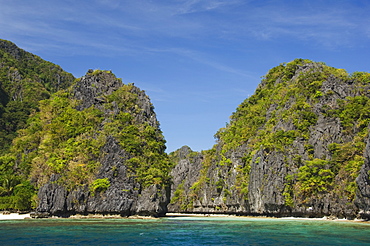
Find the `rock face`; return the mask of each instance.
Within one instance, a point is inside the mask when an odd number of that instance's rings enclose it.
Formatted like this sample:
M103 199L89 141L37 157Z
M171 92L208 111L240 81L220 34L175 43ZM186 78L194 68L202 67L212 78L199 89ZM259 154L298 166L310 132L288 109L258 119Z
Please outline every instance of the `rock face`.
M369 88L370 75L366 73L358 73L350 76L340 69L334 69L323 64L304 60L296 60L290 63L273 68L258 87L255 94L240 105L236 112L232 115L230 124L217 133L218 142L212 150L191 154L198 158L189 158L184 152L183 148L173 153L172 158L177 164L172 171L172 176L182 178L173 182L169 210L188 212L221 213L254 215L315 217L332 216L343 218L369 218L370 211L369 150L368 129L369 121L368 116L370 99ZM198 175L192 174L193 170L200 170Z
M188 146L184 146L172 154L171 154L174 162L177 162L177 165L173 168L171 172L172 180L171 190L172 198L172 203L168 205L168 212L187 212L190 200L191 194L191 188L194 183L199 180L203 157L200 153L193 152ZM192 211L192 208L189 209Z
M167 207L169 197L168 188L163 188L159 186L153 185L147 188L143 189L140 184L127 174L127 168L124 163L129 157L113 138L110 138L102 150L103 157L101 161L102 166L96 178L108 178L111 184L109 188L104 192L93 194L87 185L69 192L65 187L54 182L58 180L58 176L52 176L49 183L40 188L38 195L39 197L39 205L36 211L40 214L45 214L54 215L63 217L78 214L119 214L122 216L139 215L150 216L163 216L167 211Z
M370 218L370 180L369 176L370 172L370 138L368 138L366 143L366 147L364 155L365 159L364 164L361 169L360 173L356 180L358 188L357 195L355 202L357 206L359 209L360 216L369 220Z
M145 185L137 180L137 176L130 168L128 164L134 157L133 153L125 149L116 137L107 133L104 144L100 150L98 161L100 166L92 179L99 180L108 180L109 186L102 190L91 190L91 183L83 183L71 188L61 184L63 174L52 174L48 182L41 187L38 192L39 202L37 213L42 216L46 214L61 216L69 216L75 214L119 214L123 216L136 215L164 216L167 211L167 205L169 201L169 187L165 185L155 184ZM109 96L123 85L121 81L115 77L112 73L105 71L96 72L91 70L74 85L71 94L73 99L78 99L78 103L75 109L82 110L93 107L104 112L104 115L119 115L122 109L116 101L110 101L108 106ZM138 124L140 123L148 125L159 130L159 125L149 99L144 92L131 85L129 95L135 95L133 107L136 112L131 114L131 108L126 108L124 113L129 113L136 118L133 120ZM107 118L102 121L102 129L104 129L104 124L108 124L111 120ZM157 153L164 155L164 149Z
M173 178L171 189L171 200L167 210L170 212L196 213L236 214L250 214L249 204L247 203L244 194L223 187L233 187L238 181L239 167L237 163L241 164L241 158L236 151L233 155L234 165L227 168L223 169L216 165L215 161L210 159L214 151L205 151L201 153L192 151L189 147L185 146L170 154L170 158L178 164L172 169L171 174Z
M80 101L79 105L76 107L79 111L93 106L100 108L98 109L103 109L101 104L105 103L104 96L110 95L115 91L122 86L122 82L118 80L113 78L111 72L101 72L95 75L93 70L89 70L87 74L74 86L72 94L74 98Z

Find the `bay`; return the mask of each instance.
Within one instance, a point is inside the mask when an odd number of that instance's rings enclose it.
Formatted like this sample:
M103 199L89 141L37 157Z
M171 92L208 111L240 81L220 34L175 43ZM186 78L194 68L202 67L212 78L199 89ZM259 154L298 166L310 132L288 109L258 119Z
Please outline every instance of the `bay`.
M291 219L258 218L238 217L166 217L158 219L40 219L5 221L0 221L0 245L370 245L370 223L363 222Z

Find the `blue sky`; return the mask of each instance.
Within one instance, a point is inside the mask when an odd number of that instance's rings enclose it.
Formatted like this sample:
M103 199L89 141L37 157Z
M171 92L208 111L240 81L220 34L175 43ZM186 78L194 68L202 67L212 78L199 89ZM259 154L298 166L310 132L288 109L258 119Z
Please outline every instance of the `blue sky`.
M150 96L167 142L168 152L173 151L186 144L196 151L210 149L215 143L214 134L229 121L229 117L242 101L253 94L262 77L273 67L296 58L302 58L324 62L330 66L346 69L348 72L363 71L369 72L370 42L370 0L282 0L278 1L250 0L81 0L34 0L30 1L18 0L0 0L0 38L12 41L20 47L60 66L77 77L83 76L89 68L111 70L126 83L134 83Z

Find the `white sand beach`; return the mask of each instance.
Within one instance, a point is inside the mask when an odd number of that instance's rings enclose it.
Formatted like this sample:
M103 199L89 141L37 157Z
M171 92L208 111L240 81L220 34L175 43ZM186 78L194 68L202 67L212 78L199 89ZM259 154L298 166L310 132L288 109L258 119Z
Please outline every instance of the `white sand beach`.
M14 213L6 214L0 213L0 220L15 220L26 219L31 218L29 212L28 214L24 214Z

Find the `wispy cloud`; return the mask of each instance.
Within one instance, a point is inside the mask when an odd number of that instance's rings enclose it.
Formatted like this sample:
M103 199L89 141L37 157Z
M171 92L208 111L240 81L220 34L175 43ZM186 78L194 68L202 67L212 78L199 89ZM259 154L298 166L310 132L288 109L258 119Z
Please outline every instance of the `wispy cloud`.
M365 13L369 10L369 6L364 9L356 6L344 4L332 4L320 1L298 1L293 4L289 4L277 1L273 1L268 5L264 5L255 7L246 13L238 10L235 14L239 17L239 22L236 22L234 26L230 24L235 36L245 36L252 35L257 38L265 41L272 40L279 38L289 38L293 40L305 40L328 46L336 47L345 46L351 41L355 40L360 36L364 36L364 30L366 30L370 19ZM363 15L363 21L359 22L352 16Z
M189 14L193 13L209 11L218 9L226 6L230 6L239 4L242 2L239 0L187 0L189 1L185 1L179 5L178 9L177 14Z
M108 51L133 53L140 52L145 48L158 48L153 43L168 39L189 40L193 42L207 42L214 40L223 40L230 42L237 40L254 39L268 41L283 38L312 42L329 47L339 47L349 45L355 39L361 37L369 40L370 33L368 25L370 18L367 14L369 9L369 3L362 6L356 6L347 1L341 1L336 4L319 1L298 1L290 4L285 1L268 1L264 2L236 0L192 0L158 1L143 0L139 1L97 0L86 3L86 1L55 1L35 0L29 3L18 0L10 1L0 0L1 7L0 12L0 34L6 37L23 36L43 38L45 43L63 43L68 44L68 50L73 46L88 46ZM218 64L212 60L207 60L189 53L189 57L197 61L206 63L216 68L235 73L232 68ZM362 22L353 17L361 15ZM119 48L117 43L125 44ZM180 43L178 49L182 48ZM183 51L184 56L188 55Z
M150 48L149 47L148 52L159 53L168 53L187 58L200 64L202 64L211 67L220 71L238 75L243 77L250 78L254 77L251 72L249 72L245 70L238 69L220 62L217 62L217 58L213 57L208 57L210 56L200 51L174 47L175 48Z

